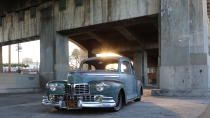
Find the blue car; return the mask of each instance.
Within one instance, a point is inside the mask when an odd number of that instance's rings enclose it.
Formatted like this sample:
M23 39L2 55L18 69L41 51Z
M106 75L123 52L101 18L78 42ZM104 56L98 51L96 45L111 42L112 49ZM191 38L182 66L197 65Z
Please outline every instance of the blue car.
M42 105L46 106L50 106L59 109L72 109L93 108L110 108L114 111L119 111L121 108L123 103L127 103L134 100L137 101L141 101L141 97L143 94L143 89L142 82L136 78L134 69L130 60L124 57L91 57L93 58L88 58L82 61L80 65L79 69L69 73L67 77L67 80L59 81L56 80L48 82L46 85L46 96L43 96Z

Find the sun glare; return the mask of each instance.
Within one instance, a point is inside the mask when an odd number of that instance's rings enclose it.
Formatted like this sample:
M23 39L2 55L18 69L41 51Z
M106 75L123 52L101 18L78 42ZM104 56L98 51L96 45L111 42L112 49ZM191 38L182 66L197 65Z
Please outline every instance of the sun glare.
M101 57L114 56L120 56L120 55L112 53L103 53L99 54L96 54L97 57Z

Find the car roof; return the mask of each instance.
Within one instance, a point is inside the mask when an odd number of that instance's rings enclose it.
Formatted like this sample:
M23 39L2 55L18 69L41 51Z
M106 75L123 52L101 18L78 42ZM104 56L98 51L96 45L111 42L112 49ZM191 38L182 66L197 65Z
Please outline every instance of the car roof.
M84 59L83 61L95 60L100 59L112 59L123 60L127 60L131 61L125 57L117 56L107 56L105 57L92 57Z

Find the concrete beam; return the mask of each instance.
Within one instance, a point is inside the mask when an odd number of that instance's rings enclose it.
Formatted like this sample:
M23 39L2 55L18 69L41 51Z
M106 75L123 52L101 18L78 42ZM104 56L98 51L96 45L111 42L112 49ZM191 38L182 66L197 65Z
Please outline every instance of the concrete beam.
M83 51L87 51L87 49L85 47L78 43L74 40L70 38L69 37L69 41L73 43L83 50Z
M132 40L136 40L140 45L141 43L138 38L131 33L127 28L120 26L117 27L115 27L116 30L120 32L123 36L125 36L127 40L131 41Z
M91 37L95 39L103 45L107 45L105 46L111 47L103 38L92 32L87 32L87 34L91 36Z
M159 30L158 26L158 22L153 22L153 26L158 30Z
M126 39L130 41L133 40L137 41L139 45L140 44L142 48L143 43L144 42L140 41L138 37L137 37L133 34L126 28L121 26L119 26L114 28L121 33Z
M160 1L162 0L132 0L126 1L128 0L122 0L118 1L114 0L110 1L106 0L100 0L92 1L92 0L84 2L83 6L76 8L76 7L73 0L67 0L66 5L66 10L62 11L58 11L59 6L58 1L55 5L55 16L60 16L55 19L60 23L56 28L56 31L59 31L69 29L73 29L81 27L92 26L99 24L104 23L119 21L126 19L136 18L139 17L152 15L157 14L161 11L159 10L160 6ZM136 21L141 23L141 20ZM143 22L149 22L147 21L143 20L145 21ZM118 7L115 6L117 5ZM68 17L65 16L70 16ZM148 18L151 19L153 18Z

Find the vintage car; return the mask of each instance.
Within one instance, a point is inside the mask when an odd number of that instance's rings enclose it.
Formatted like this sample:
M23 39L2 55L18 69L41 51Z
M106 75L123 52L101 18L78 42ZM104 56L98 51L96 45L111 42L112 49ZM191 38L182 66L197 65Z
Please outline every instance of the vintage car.
M82 61L80 65L79 69L73 71L68 74L67 80L59 81L51 81L46 84L46 96L43 96L42 105L46 106L50 106L59 109L81 109L86 107L91 108L110 108L114 111L119 111L123 103L127 103L131 101L141 101L141 97L143 94L143 89L142 82L136 78L134 69L130 60L124 57L91 57L93 58L88 58Z

